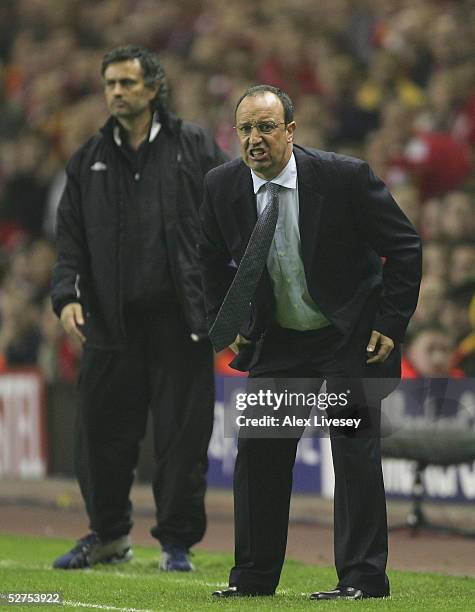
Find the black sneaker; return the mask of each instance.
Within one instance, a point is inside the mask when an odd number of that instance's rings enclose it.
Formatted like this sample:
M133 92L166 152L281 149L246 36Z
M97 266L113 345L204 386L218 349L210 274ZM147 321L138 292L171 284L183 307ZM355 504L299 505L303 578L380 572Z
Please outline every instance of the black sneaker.
M75 547L65 554L55 560L53 564L53 568L58 569L81 569L90 567L98 563L107 564L113 564L131 560L133 556L130 539L127 535L107 542L102 542L99 538L96 533L92 532L78 540Z

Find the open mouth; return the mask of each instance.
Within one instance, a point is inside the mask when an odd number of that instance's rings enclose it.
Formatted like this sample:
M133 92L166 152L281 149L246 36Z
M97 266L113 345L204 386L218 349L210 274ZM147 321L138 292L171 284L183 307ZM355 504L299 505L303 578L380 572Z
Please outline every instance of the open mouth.
M252 159L256 161L260 161L266 158L267 157L267 153L266 152L263 148L257 147L256 148L250 149L249 154L251 158Z

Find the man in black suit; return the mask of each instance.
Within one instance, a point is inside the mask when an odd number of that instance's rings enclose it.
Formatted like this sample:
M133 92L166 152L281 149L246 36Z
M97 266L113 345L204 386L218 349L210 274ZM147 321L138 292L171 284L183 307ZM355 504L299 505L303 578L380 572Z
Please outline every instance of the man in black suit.
M212 170L206 175L204 199L200 214L202 228L200 246L209 332L216 349L222 348L216 338L229 336L229 304L250 284L248 279L232 294L232 279L258 260L249 244L247 258L243 258L255 225L268 215L274 196L278 199L270 246L255 291L246 305L234 342L228 342L236 354L232 367L249 373L253 383L263 378L281 379L312 378L318 387L325 378L328 387L351 379L354 389L363 378L398 379L400 375L400 344L417 301L421 272L420 238L381 180L374 175L367 163L354 158L293 145L295 125L292 102L284 92L266 84L247 89L236 105L236 126L242 157ZM364 434L330 428L335 476L335 560L339 583L334 590L313 593L311 599L354 599L389 596L389 583L385 572L387 557L387 523L379 437L379 415L361 403L365 393L350 409L365 417L371 427ZM240 433L234 480L235 510L235 565L231 571L228 589L214 592L215 597L274 594L285 555L293 464L299 437L246 437ZM381 398L388 392L388 385L372 393L371 406L379 408Z

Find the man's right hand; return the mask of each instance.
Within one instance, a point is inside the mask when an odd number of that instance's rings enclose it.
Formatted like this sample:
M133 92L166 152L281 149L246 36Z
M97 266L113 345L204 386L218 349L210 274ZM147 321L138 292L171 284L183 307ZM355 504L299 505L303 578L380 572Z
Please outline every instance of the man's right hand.
M69 303L62 309L60 317L61 324L68 335L73 339L78 340L82 343L84 343L86 339L80 330L78 326L84 325L84 321L82 305L79 303Z

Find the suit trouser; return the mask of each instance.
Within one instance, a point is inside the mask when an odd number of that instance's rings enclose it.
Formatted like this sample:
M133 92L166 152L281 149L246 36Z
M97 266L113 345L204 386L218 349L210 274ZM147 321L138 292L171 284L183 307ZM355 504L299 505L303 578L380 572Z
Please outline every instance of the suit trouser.
M92 528L103 539L112 539L128 533L132 529L130 491L138 459L140 443L144 436L149 409L153 419L155 466L153 489L156 506L156 524L150 533L163 544L178 543L189 547L202 539L206 526L204 499L206 486L207 450L213 426L214 390L213 357L209 342L192 342L180 313L167 309L159 314L141 313L129 314L126 319L128 349L124 351L85 350L79 377L79 398L76 433L76 471Z
M371 428L358 434L330 428L331 442L335 475L334 514L334 550L338 584L360 588L369 594L388 594L389 583L385 573L388 547L385 496L381 464L379 425L380 418L379 405L373 404L370 412L361 402L350 407L350 413L371 420ZM234 476L235 520L235 564L230 575L230 583L249 593L273 593L278 584L286 550L293 466L299 437L281 438L272 437L260 438L240 436ZM317 392L323 378L327 379L327 392L336 383L335 390L345 388L350 380L335 359L335 350L328 332L306 336L307 346L300 344L299 359L305 358L305 363L294 363L290 369L277 371L263 370L266 360L251 382L253 391L261 378L312 378L313 391ZM292 347L287 345L288 355L292 360ZM323 338L329 342L323 346L318 343ZM352 381L352 388L359 385L357 381ZM271 357L266 365L273 366Z

